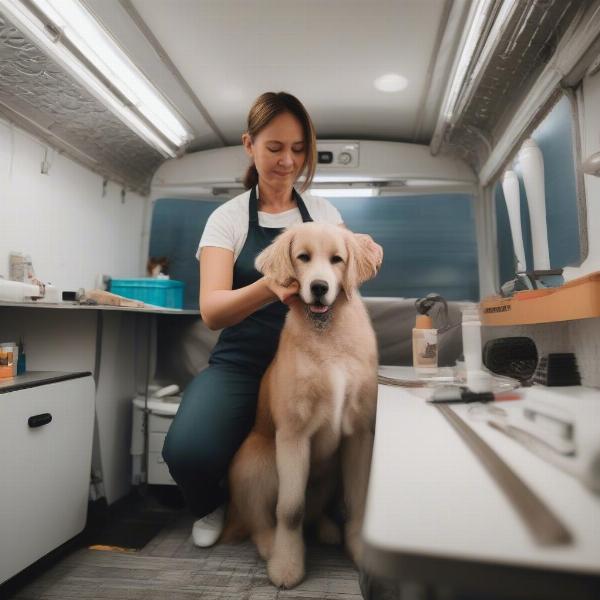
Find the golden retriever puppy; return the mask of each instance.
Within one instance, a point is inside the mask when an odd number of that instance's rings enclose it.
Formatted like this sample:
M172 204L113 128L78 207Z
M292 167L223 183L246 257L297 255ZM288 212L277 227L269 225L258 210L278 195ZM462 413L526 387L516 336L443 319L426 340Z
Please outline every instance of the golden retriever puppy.
M256 268L265 275L284 285L295 279L300 283L299 301L292 304L282 331L277 353L261 380L255 426L236 454L229 472L231 500L226 531L250 534L261 556L267 560L269 577L276 586L289 588L299 583L304 575L303 523L316 520L321 541L341 542L338 527L322 513L332 497L339 479L339 463L346 511L345 544L352 558L358 562L361 552L360 536L371 457L377 389L377 345L368 314L356 290L361 283L375 275L376 269L365 243L360 237L341 227L316 223L305 223L286 230L256 258Z

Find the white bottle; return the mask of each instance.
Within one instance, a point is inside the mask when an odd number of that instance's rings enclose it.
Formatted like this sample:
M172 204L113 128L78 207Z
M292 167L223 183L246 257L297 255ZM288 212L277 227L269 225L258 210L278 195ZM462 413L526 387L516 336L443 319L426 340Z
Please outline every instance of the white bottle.
M481 324L479 314L479 305L464 309L462 315L462 331L463 353L465 361L465 367L467 372L474 371L481 371L482 367L482 355Z

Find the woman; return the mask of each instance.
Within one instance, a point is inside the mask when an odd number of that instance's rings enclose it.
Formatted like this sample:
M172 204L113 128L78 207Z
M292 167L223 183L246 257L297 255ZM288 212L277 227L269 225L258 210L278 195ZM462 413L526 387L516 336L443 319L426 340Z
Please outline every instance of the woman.
M301 192L309 188L316 166L316 137L310 117L298 99L289 94L268 92L258 97L248 114L248 131L241 136L244 147L252 162L243 181L248 191L217 207L208 220L200 242L197 256L200 262L200 311L204 322L211 329L223 329L209 360L209 367L197 376L188 387L165 442L163 455L172 476L182 489L190 508L200 518L193 525L193 540L196 545L204 547L216 543L223 526L226 477L229 463L253 425L261 377L274 356L289 303L298 301L299 286L295 281L286 288L262 276L254 267L255 257L284 229L299 222L316 220L343 225L338 210L325 199L300 194L293 188L300 175L306 174ZM373 242L373 251L381 259L383 250Z

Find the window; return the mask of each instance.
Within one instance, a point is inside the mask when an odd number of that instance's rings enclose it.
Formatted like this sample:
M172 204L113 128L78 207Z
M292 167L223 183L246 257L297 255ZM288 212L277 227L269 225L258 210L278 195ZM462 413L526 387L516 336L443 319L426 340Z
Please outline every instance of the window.
M477 300L479 296L476 238L471 196L458 194L438 194L413 196L350 198L336 198L332 202L340 211L348 228L354 231L369 234L383 246L385 255L383 266L377 277L363 285L361 292L364 296L419 297L435 291L450 300ZM195 255L204 226L209 215L221 203L213 200L160 199L155 203L150 236L150 256L168 256L170 263L169 271L172 278L186 282L184 308L198 308L198 265Z
M370 234L384 249L384 262L380 272L376 278L364 284L361 290L362 296L421 297L431 292L438 292L449 300L478 300L479 289L475 224L472 208L473 197L463 194L438 194L411 196L355 198L336 198L331 201L341 213L348 228L354 231Z
M579 198L575 164L574 126L575 122L570 99L564 95L534 130L531 136L542 152L544 163L544 178L546 215L550 264L551 268L560 268L570 265L579 265L582 261L580 236L579 205L583 200ZM500 284L512 280L515 275L513 243L505 200L500 181L495 188ZM517 158L512 167L519 179L522 234L527 270L531 272L534 268L531 237L530 219L522 169Z

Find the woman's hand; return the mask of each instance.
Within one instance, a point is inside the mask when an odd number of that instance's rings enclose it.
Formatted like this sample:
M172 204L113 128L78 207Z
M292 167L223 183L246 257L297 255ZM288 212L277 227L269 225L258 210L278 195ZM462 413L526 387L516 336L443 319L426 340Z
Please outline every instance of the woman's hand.
M371 255L371 261L375 266L377 273L381 266L383 259L383 247L376 243L370 235L366 234L355 234L359 239L361 243L367 250Z
M265 282L270 291L282 302L288 306L292 306L296 302L300 300L298 294L300 290L299 283L295 280L293 280L286 286L281 285L272 279L268 278L265 278Z

